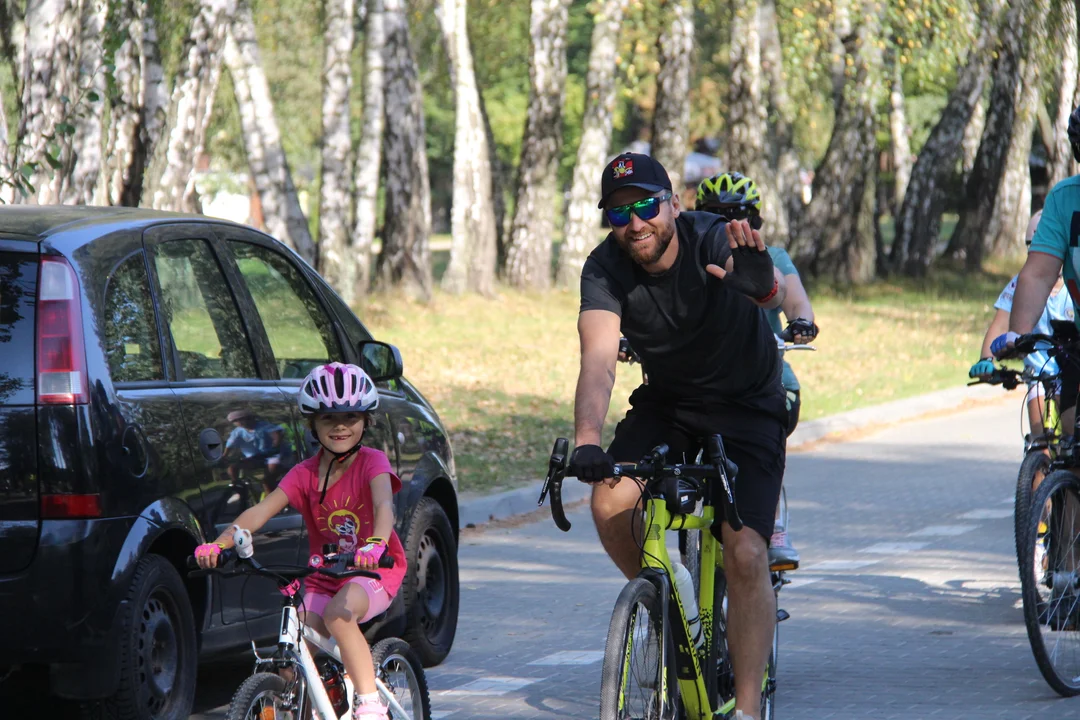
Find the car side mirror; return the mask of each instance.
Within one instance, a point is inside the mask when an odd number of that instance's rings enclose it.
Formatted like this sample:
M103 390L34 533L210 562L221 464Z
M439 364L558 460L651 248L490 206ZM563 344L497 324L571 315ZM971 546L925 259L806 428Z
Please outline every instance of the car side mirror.
M393 345L375 341L364 341L359 344L360 366L371 377L374 382L379 382L398 379L403 375L403 361L399 350Z

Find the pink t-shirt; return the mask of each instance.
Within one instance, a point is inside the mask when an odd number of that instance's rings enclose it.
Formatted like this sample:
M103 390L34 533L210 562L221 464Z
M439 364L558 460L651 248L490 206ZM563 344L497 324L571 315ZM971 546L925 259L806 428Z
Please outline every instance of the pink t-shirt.
M308 531L310 555L322 554L323 544L337 544L341 553L353 552L374 534L374 514L370 480L385 472L391 476L392 493L397 493L401 488L401 481L393 471L386 455L381 451L364 447L358 451L354 460L343 476L327 490L325 499L319 503L324 477L320 476L318 465L323 451L292 468L277 486L287 494L290 505L302 514ZM392 530L387 542L388 551L395 561L394 568L378 568L383 586L391 597L397 594L406 572L406 559L404 549L396 532ZM307 590L335 595L346 582L315 573L306 579Z

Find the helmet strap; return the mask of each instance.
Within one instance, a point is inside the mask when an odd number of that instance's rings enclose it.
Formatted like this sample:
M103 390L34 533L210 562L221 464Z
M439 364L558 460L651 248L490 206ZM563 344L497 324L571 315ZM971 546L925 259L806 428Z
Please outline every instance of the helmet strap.
M317 433L316 438L322 448L334 457L328 465L321 491L319 502L320 506L324 501L328 488L329 477L335 463L343 463L350 457L360 450L366 430L366 423L365 427L358 442L350 449L339 453L332 450L323 444Z

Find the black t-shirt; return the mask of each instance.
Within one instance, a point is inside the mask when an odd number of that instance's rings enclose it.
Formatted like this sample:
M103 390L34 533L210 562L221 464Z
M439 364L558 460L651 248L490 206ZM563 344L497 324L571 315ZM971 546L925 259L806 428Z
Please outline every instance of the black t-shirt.
M611 235L592 251L583 267L581 279L581 311L600 309L616 313L621 319L621 330L641 359L650 383L636 390L633 398L680 406L734 406L767 413L786 423L785 397L780 378L776 341L764 312L748 298L704 271L707 263L723 266L731 255L722 220L710 213L684 212L675 220L679 254L672 268L659 275L651 275L632 260Z

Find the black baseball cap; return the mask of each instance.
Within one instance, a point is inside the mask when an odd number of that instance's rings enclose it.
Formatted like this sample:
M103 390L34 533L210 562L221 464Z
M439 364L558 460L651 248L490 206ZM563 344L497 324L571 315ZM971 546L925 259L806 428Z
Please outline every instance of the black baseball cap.
M607 200L615 191L627 187L637 187L651 192L672 191L672 185L666 170L655 158L644 154L626 152L617 156L604 167L601 186L602 192L598 208L604 208Z

